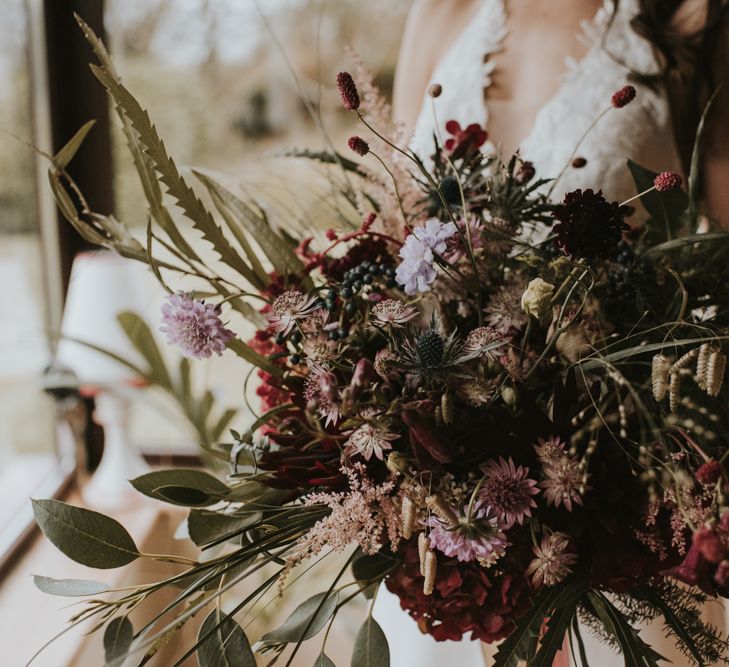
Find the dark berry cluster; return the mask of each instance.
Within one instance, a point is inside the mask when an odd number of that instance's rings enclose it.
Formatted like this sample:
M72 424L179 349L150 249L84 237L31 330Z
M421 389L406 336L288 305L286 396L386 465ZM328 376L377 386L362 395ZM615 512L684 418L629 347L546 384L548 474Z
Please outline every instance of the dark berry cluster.
M369 286L385 288L393 288L397 286L395 278L396 271L395 267L386 263L377 263L366 260L346 271L345 271L339 292L339 296L346 300L351 298L362 290L365 286Z

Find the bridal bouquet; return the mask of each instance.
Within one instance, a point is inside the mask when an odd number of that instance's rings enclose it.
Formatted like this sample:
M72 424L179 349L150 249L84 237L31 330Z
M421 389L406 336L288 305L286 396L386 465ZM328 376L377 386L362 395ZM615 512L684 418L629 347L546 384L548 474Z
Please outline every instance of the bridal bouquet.
M549 665L568 637L574 655L588 665L581 634L592 631L623 652L626 665L657 665L661 657L641 638L636 625L659 617L689 662L700 665L728 658L726 638L699 618L705 600L729 594L728 430L725 348L729 333L729 233L698 233L698 178L692 173L686 193L677 174L655 174L630 162L642 208L607 200L599 189L575 190L556 203L549 196L559 175L542 175L517 155L507 162L483 148L488 135L479 126L446 122L427 161L404 149L388 130L387 111L364 74L337 76L342 101L367 131L348 140L355 160L335 151L308 155L338 173L342 227L295 240L269 220L264 210L199 171L191 172L205 191L207 205L180 174L144 110L120 81L101 43L82 25L101 63L91 69L113 98L149 204L150 221L144 246L120 222L89 211L65 168L89 128L83 130L52 160L51 181L62 212L87 239L148 264L169 292L160 330L189 358L235 353L255 365L260 414L248 430L205 445L218 469L154 471L131 482L142 494L189 509L188 536L203 552L199 560L141 554L121 524L100 514L49 500L35 502L36 517L46 536L71 558L95 568L119 567L143 557L185 564L172 579L113 592L96 582L38 581L49 592L91 595L73 622L91 619L104 634L109 665L132 653L144 662L193 616L205 613L196 644L180 649L179 665L195 652L200 665L255 665L254 651L291 664L302 642L323 634L317 666L331 665L325 641L341 607L360 594L373 601L380 587L393 592L421 630L440 640L468 638L500 643L494 665ZM325 590L302 602L281 626L250 643L243 628L268 590L278 595L314 561L339 551L347 561ZM370 611L354 641L352 666L389 665L387 641ZM172 601L144 627L133 627L128 614L158 591L175 587ZM220 263L203 262L166 204L169 197L216 253ZM164 376L148 332L135 338L152 378ZM631 101L636 91L628 85L606 101L606 120ZM192 294L174 289L175 275L198 279L202 286ZM244 341L231 322L240 314L257 327ZM266 576L241 594L239 583L262 571Z

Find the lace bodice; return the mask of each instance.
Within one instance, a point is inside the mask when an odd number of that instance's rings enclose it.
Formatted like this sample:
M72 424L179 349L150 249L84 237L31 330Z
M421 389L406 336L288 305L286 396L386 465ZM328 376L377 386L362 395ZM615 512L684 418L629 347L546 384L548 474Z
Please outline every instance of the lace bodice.
M628 23L637 12L637 0L622 0L612 23L613 0L605 0L593 20L584 24L578 39L586 41L587 51L579 60L567 58L565 75L560 89L541 109L529 134L519 145L522 157L533 162L540 178L554 178L561 172L586 129L609 104L612 93L628 83L630 71L653 72L658 67L650 44L632 30ZM668 103L664 93L635 84L639 91L636 99L623 109L607 114L582 142L577 155L588 160L583 169L568 168L554 188L553 197L560 200L566 192L582 187L602 188L609 199L626 199L635 192L625 161L629 158L649 168L678 170L678 160L672 133ZM488 56L500 50L507 31L508 0L485 0L472 21L435 69L430 83L440 83L444 91L434 102L440 132L448 119L456 119L463 126L475 122L488 129L488 92L494 65ZM412 136L411 148L425 159L432 153L435 122L430 98L425 99ZM483 147L484 152L496 150L491 140Z

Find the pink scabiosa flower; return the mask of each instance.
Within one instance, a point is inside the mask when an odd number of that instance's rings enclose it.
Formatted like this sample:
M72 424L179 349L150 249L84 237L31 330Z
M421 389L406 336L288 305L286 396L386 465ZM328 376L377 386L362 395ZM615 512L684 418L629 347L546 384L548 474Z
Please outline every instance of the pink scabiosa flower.
M469 516L468 506L452 509L458 524L454 525L437 516L430 516L426 523L430 529L428 536L430 546L448 556L457 558L459 561L466 562L477 560L492 563L505 552L508 542L498 520L489 507L477 500Z
M470 332L467 337L464 345L463 352L468 355L474 354L482 358L487 358L496 361L500 355L504 353L504 346L509 343L509 339L502 333L494 327L478 327Z
M276 333L280 333L286 335L291 331L297 321L307 318L314 313L318 309L316 305L317 301L317 296L309 296L297 291L292 290L283 293L275 299L271 306L271 312L266 317Z
M344 450L347 455L352 455L356 454L361 456L368 461L374 456L381 461L384 460L384 452L392 449L391 441L398 439L400 436L380 428L373 423L367 422L353 431L346 442Z
M369 143L364 139L358 136L351 136L348 141L348 147L354 152L363 157L367 155L370 150Z
M498 289L491 297L484 311L489 325L503 334L508 334L520 329L527 323L527 315L520 307L523 290L519 285L505 285Z
M400 301L392 299L388 299L379 303L372 308L371 313L373 319L372 324L376 326L380 326L401 327L416 316L418 312L416 308L406 305Z
M437 276L434 264L437 255L442 256L447 248L447 241L458 231L454 222L444 223L434 218L428 220L420 227L415 228L408 237L400 250L399 255L402 260L396 271L396 281L403 286L405 292L410 295L420 292L426 292Z
M573 503L582 505L581 491L584 485L585 475L579 468L577 463L568 456L564 456L561 460L545 466L543 470L545 478L539 485L542 489L544 498L548 505L559 507L563 505L570 513L573 508Z
M538 438L538 444L534 446L538 461L544 465L553 465L562 459L565 455L565 443L557 436L550 436L548 439Z
M526 573L531 579L534 586L539 587L546 586L551 587L561 582L571 571L571 567L577 560L577 555L567 552L570 542L569 536L563 533L556 532L542 538L540 545L534 547L535 558L530 563L527 568Z
M359 108L360 104L360 99L356 85L351 75L347 72L340 72L337 76L336 81L343 105L346 109L351 111Z
M676 189L680 187L682 183L682 179L681 176L673 172L667 171L663 171L654 178L654 187L659 192L664 192Z
M484 481L479 492L479 497L485 505L489 506L505 530L517 524L522 525L527 518L531 517L531 509L537 506L533 496L538 494L537 481L528 477L529 469L523 466L516 466L510 456L507 462L501 456L498 461L490 461L481 467L485 477Z
M234 332L226 328L220 318L221 311L219 306L208 304L201 300L195 300L185 293L179 292L167 297L167 302L162 305L162 325L159 330L166 334L168 344L174 344L179 346L184 356L201 359L208 358L214 353L220 356L231 339L235 336Z
M631 85L627 85L614 93L611 98L611 103L614 108L623 108L635 99L636 93L636 89Z

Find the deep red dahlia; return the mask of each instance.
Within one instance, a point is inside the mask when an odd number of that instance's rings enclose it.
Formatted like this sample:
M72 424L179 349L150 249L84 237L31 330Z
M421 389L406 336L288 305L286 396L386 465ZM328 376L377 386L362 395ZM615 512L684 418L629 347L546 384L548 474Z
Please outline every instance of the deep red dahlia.
M531 604L528 582L522 577L502 572L495 567L487 570L477 563L461 563L438 554L437 572L435 588L431 596L423 593L423 577L420 573L419 556L416 542L412 540L403 546L404 563L386 579L387 588L400 597L401 605L417 622L422 632L431 634L436 640L460 640L465 634L472 633L472 638L492 643L506 636L513 630L515 621Z
M552 228L556 234L555 245L566 254L576 258L610 258L616 254L623 232L628 231L630 227L623 221L630 209L616 202L607 202L601 191L595 192L591 189L583 190L579 189L566 194L563 203L555 208L553 215L558 221Z

